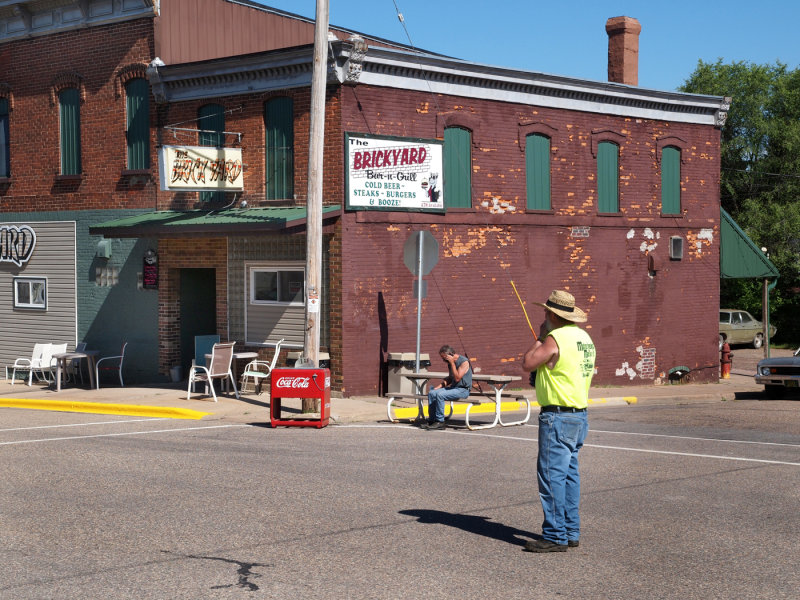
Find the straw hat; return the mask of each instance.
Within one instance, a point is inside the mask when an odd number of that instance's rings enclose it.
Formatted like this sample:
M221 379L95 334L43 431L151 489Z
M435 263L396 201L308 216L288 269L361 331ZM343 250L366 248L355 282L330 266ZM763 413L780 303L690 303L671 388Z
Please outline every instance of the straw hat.
M554 290L550 295L546 303L534 303L571 322L587 322L587 316L585 312L579 308L575 306L575 299L570 293L560 290Z

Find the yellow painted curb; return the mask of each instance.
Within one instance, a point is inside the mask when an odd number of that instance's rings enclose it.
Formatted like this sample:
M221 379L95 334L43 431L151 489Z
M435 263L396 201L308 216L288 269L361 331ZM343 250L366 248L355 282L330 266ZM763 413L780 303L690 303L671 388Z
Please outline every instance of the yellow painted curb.
M605 405L614 402L618 402L622 401L629 405L637 403L637 397L628 397L598 398L590 398L588 401L589 405ZM396 419L415 419L419 411L415 405L407 408L394 408L393 413ZM494 403L488 402L478 405L474 405L469 414L488 413L495 413ZM525 402L503 402L501 405L501 412L520 410L525 410ZM454 404L454 415L458 415L465 414L468 405L463 403ZM536 409L539 404L532 400L531 407ZM423 407L424 415L428 416L427 407Z
M418 410L416 406L405 408L395 408L393 412L396 419L412 419L417 416ZM474 405L469 414L488 413L495 413L494 403L488 402L478 405ZM502 402L501 407L502 412L520 410L525 410L526 406L524 402ZM453 406L453 415L461 415L466 413L468 404L458 403ZM427 407L424 407L424 413L427 417ZM531 406L536 406L532 401Z
M102 403L67 401L23 399L0 398L0 407L18 408L57 411L102 414L109 414L135 416L186 419L198 420L211 413L206 413L184 408Z
M590 398L588 401L589 404L607 404L613 402L624 402L627 404L637 404L637 397L630 396L628 397L622 397L600 398Z

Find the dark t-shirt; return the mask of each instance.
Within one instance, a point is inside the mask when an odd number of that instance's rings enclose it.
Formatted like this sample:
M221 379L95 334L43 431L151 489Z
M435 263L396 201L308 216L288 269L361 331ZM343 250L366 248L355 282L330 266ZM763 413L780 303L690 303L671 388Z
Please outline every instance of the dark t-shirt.
M461 387L465 388L470 389L472 385L472 369L470 364L467 371L458 383L448 385L447 388L457 388ZM465 362L468 362L468 360L465 356L461 355L455 362L456 370Z

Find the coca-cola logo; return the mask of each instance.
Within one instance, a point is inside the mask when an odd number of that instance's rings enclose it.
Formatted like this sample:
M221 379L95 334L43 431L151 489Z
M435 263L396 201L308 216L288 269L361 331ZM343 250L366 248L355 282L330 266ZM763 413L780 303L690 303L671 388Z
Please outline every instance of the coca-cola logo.
M282 388L305 389L310 387L310 377L294 377L286 376L284 377L279 377L276 382L276 386Z

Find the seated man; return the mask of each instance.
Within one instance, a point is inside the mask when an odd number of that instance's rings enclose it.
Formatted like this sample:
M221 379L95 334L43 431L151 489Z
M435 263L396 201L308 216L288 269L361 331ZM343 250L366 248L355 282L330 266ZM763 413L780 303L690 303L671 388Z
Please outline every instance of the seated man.
M439 355L448 366L449 375L438 385L429 389L428 398L428 423L423 423L422 428L430 430L444 429L446 427L444 421L444 406L447 401L468 398L472 384L472 370L469 360L464 356L455 353L454 349L448 345L443 345L439 351Z

